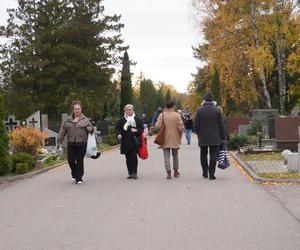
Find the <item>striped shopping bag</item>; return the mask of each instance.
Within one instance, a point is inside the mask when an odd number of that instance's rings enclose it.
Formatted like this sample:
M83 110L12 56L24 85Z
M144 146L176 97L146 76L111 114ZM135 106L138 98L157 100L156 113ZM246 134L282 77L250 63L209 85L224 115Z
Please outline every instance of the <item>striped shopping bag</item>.
M223 142L220 146L218 161L218 168L223 169L225 169L231 166L230 165L228 154L226 147L226 144L224 143Z

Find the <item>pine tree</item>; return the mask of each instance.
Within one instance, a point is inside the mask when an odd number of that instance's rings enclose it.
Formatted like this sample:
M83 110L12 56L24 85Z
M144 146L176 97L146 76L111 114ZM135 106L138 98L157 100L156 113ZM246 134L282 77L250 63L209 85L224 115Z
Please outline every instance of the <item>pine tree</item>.
M215 65L214 70L214 72L211 83L211 91L214 97L214 100L219 104L217 105L221 105L221 99L220 82L219 75L217 67Z
M171 96L170 89L168 89L166 94L165 97L165 102L167 102L171 100Z
M123 64L121 76L121 91L120 96L121 100L120 107L120 114L122 115L124 112L124 106L128 104L132 104L133 98L133 93L131 80L130 63L129 56L126 50L124 53L123 62Z
M11 164L8 151L9 149L9 139L3 122L1 121L4 121L4 114L3 97L1 92L0 95L0 175L3 175L9 173L11 169Z
M124 25L120 23L120 16L115 15L109 16L104 14L103 0L19 0L19 5L17 9L9 10L10 17L7 27L2 28L2 35L11 38L5 45L1 46L1 62L1 71L3 72L7 98L10 101L7 106L9 112L15 113L18 117L22 118L37 109L49 114L50 119L56 116L60 117L60 112L67 111L69 106L68 100L75 94L81 99L89 115L99 115L103 109L104 103L111 99L111 95L107 94L113 86L110 79L114 71L114 66L119 63L119 54L125 50L120 32ZM15 42L10 43L11 39Z
M140 94L139 98L141 109L141 111L147 115L149 117L151 116L156 109L157 101L157 92L153 84L152 80L148 79L142 79L140 83Z

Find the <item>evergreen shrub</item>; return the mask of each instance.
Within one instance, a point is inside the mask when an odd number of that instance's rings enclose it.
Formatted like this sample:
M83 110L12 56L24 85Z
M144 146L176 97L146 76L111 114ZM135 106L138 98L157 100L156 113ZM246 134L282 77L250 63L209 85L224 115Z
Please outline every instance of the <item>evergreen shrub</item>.
M26 163L28 168L31 169L33 169L35 163L35 159L34 158L32 155L27 153L21 152L22 153L17 153L11 156L12 166L12 172L17 172L17 164L22 163Z
M109 133L107 135L103 136L103 138L102 142L111 145L109 146L113 146L119 144L118 140L116 136L116 134L114 128L111 128L109 131Z
M249 144L249 138L246 136L241 136L237 134L233 134L232 136L231 134L228 144L228 149L231 150L237 150L241 147L243 147Z
M17 163L16 166L16 173L19 174L25 174L25 173L29 172L29 168L27 163Z

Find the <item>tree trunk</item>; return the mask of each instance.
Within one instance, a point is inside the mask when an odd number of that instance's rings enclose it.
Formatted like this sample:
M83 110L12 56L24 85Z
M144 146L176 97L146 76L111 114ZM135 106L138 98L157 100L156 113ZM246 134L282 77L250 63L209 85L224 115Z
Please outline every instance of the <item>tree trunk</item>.
M256 48L259 48L260 46L260 45L257 28L256 17L255 18L256 9L253 2L251 4L251 24L252 28L253 36L254 43ZM261 70L261 77L263 92L265 99L266 106L270 109L272 108L270 95L268 90L267 88L267 84L266 69L264 65Z
M275 32L275 40L277 59L278 79L279 88L280 106L280 112L283 113L285 112L286 90L286 73L284 69L285 61L284 45L283 43L281 47L280 45L279 36L278 32Z

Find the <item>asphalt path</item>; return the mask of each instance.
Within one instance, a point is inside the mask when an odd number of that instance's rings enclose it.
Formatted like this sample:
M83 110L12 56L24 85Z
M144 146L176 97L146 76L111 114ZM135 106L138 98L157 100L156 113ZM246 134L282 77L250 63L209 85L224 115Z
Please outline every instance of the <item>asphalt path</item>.
M153 144L149 142L149 159L139 161L139 180L128 180L124 156L120 155L117 149L106 152L97 160L85 159L85 168L84 185L72 184L69 168L64 166L33 178L19 181L11 184L0 186L0 250L21 249L137 249L213 249L244 249L300 249L300 186L268 186L252 183L234 166L226 170L217 170L217 180L210 181L201 177L199 150L194 136L191 145L183 144L179 152L179 157L181 177L167 181L163 161L163 152Z

